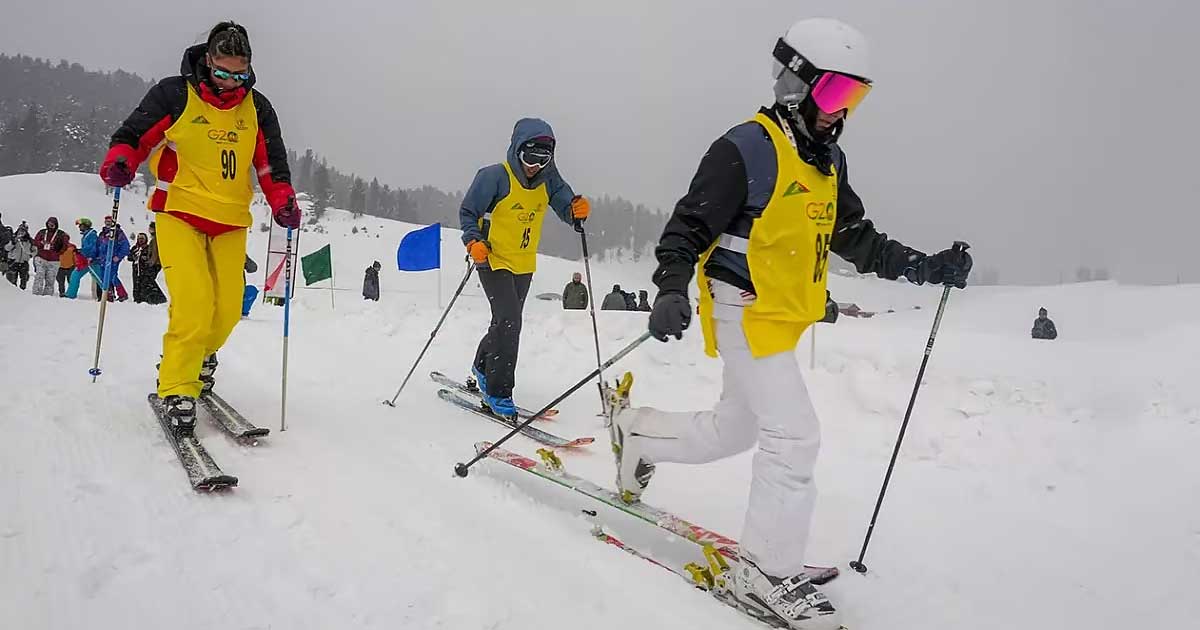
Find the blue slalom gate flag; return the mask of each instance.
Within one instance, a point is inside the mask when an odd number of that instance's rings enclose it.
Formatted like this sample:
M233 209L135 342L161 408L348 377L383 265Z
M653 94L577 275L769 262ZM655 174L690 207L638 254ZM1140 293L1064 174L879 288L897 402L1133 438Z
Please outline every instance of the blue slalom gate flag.
M400 271L422 271L440 268L440 223L436 223L426 227L412 231L404 236L398 248L397 255L397 263Z

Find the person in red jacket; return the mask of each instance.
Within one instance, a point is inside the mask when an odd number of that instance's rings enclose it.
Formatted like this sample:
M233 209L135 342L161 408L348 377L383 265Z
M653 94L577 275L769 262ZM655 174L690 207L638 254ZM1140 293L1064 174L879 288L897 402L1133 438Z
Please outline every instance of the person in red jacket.
M170 295L169 322L163 341L157 393L176 432L188 436L194 427L196 399L212 381L216 354L240 319L247 229L253 223L249 207L254 193L250 176L255 173L277 223L292 230L300 226L301 213L295 199L278 119L271 103L254 86L250 39L245 28L233 22L220 22L210 32L206 42L186 49L179 74L156 84L115 133L99 173L108 186L121 187L130 184L139 165L146 160L157 183L147 205L156 214L158 251Z
M51 217L46 220L45 228L39 231L35 237L33 242L38 254L33 260L35 275L33 290L33 295L53 295L55 280L57 276L59 267L59 259L69 240L68 234L60 229L57 218Z

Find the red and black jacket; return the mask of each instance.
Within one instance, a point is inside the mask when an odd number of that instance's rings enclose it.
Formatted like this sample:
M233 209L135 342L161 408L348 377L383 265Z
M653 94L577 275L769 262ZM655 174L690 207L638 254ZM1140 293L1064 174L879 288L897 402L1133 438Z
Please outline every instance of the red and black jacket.
M199 44L186 49L182 60L181 75L164 79L150 89L137 107L112 136L110 148L100 169L102 177L121 156L133 171L150 156L157 146L164 141L166 131L178 120L187 106L188 86L193 87L205 102L220 109L230 109L240 104L248 94L254 99L259 129L253 160L261 188L271 208L277 213L294 197L286 151L276 113L266 97L253 88L255 77L251 69L249 80L236 90L218 92L209 80L209 70L205 62L207 44ZM162 211L165 195L155 194L149 205L153 211ZM160 171L160 177L166 178L168 174Z

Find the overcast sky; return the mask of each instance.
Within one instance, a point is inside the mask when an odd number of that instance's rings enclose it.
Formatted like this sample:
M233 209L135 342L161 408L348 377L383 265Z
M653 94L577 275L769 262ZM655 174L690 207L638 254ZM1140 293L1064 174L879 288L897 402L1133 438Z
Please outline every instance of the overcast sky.
M178 71L181 52L221 18L237 19L250 29L260 90L270 97L280 115L289 148L313 147L341 167L399 186L435 185L449 190L464 190L479 166L500 160L516 117L544 116L557 130L560 168L579 193L613 193L667 210L683 192L709 143L771 99L770 54L775 40L795 18L823 15L838 17L862 29L872 46L875 88L851 121L841 143L849 155L852 180L877 225L908 244L930 252L963 238L974 244L977 268L998 267L1005 282L1044 282L1072 276L1079 264L1108 265L1125 280L1200 279L1200 255L1193 246L1200 226L1197 97L1199 3L1185 0L866 0L790 2L761 0L457 0L240 2L1 0L6 5L0 25L0 51L77 61L92 69L124 69L155 79Z

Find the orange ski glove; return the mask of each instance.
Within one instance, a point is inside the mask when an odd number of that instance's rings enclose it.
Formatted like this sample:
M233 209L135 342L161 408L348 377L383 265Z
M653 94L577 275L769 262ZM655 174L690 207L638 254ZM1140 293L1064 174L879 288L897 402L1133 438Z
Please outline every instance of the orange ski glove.
M484 241L472 240L466 246L469 254L475 263L480 264L486 263L490 252L488 244Z
M577 220L586 220L590 214L590 203L584 196L575 196L571 203L571 213L573 218Z

